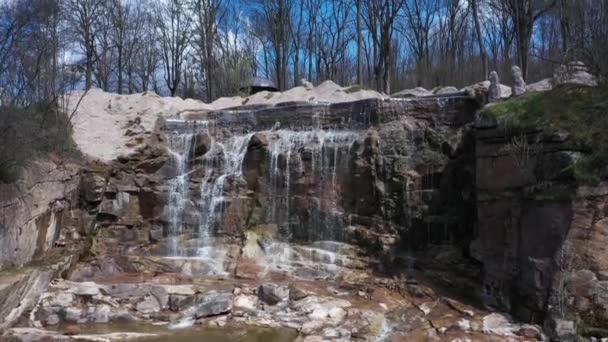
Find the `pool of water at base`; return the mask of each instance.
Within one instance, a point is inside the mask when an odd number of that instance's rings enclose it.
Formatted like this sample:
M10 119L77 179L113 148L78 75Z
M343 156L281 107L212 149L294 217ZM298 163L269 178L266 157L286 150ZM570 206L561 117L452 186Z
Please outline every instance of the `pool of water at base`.
M104 334L121 332L142 333L157 334L154 336L135 339L138 342L238 342L294 342L298 334L295 330L289 329L230 325L220 328L199 326L195 326L185 329L169 329L165 326L158 326L134 323L112 323L108 324L74 325L63 326L58 330L76 335L81 334Z

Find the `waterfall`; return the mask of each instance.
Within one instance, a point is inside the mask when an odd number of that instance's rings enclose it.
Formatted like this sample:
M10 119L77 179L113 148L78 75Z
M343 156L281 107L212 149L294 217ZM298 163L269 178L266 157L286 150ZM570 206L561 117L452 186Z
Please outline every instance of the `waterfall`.
M331 241L340 241L343 228L340 221L341 211L339 200L342 178L349 159L352 145L360 136L359 132L314 130L302 131L277 130L263 132L268 138L268 155L265 164L268 174L264 175L267 181L266 194L269 204L264 207L262 219L269 224L276 224L279 233L264 246L263 267L268 270L290 268L289 263L304 259L325 263L327 267L340 264L340 245L329 248L327 244L314 242ZM206 265L204 275L226 275L228 246L218 240L217 233L223 227L228 208L239 204L239 188L243 180L243 164L249 143L254 133L243 134L212 140L207 153L195 160L196 135L189 129L169 134L169 151L175 164L176 176L169 181L169 193L168 208L169 218L168 257L195 259ZM292 189L297 186L306 188L312 202L310 216L303 220L295 214L299 208L293 207ZM195 240L182 241L185 232L184 211L192 205L197 209L194 213L198 224L193 225ZM191 191L190 174L200 177L200 194ZM310 247L294 251L292 243L297 240L304 240L312 243ZM230 209L230 215L239 210ZM189 218L193 212L188 210ZM180 128L176 122L172 124Z
M289 226L290 194L292 170L293 165L301 176L305 172L302 160L302 155L304 148L310 148L312 153L311 168L311 174L318 186L318 192L321 197L327 193L323 182L329 178L332 188L336 187L338 169L346 158L342 158L342 153L347 153L358 136L355 132L343 132L316 130L312 131L299 131L279 130L270 133L269 145L270 155L269 177L271 188L271 207L267 215L268 222L282 224ZM284 156L285 164L285 170L281 171L279 164L280 156ZM283 238L289 239L290 235Z
M199 205L200 222L198 229L200 243L199 244L197 256L208 263L212 274L216 275L225 273L224 265L225 255L224 251L212 245L212 234L222 218L226 199L224 195L226 182L240 178L242 174L242 165L252 134L233 137L223 144L215 141L204 162L206 174L201 187L201 193ZM212 173L219 170L219 174L215 175Z
M300 181L307 176L303 158L305 151L310 151L311 156L308 161L310 166L308 175L315 186L315 195L318 199L315 216L312 221L308 223L308 241L338 239L338 232L334 231L324 212L329 208L337 211L338 170L346 166L344 162L348 160L344 155L349 153L352 145L359 136L356 132L344 132L319 130L305 131L277 130L268 133L269 141L268 179L269 183L268 195L270 199L270 205L267 209L266 218L268 223L277 225L279 229L278 240L270 242L265 248L265 254L262 267L267 270L284 270L289 268L289 262L302 257L301 253L293 251L289 243L292 239L293 231L291 224L290 204L292 183ZM318 246L313 246L312 251L328 257L324 258L332 265L336 262L334 250L325 252Z
M191 164L193 149L193 140L194 134L184 134L180 135L169 135L169 152L172 157L176 167L176 176L169 181L169 201L168 206L169 212L168 247L167 256L183 256L183 251L178 245L178 240L184 229L183 224L183 218L185 205L188 200L188 189L187 178L191 168Z

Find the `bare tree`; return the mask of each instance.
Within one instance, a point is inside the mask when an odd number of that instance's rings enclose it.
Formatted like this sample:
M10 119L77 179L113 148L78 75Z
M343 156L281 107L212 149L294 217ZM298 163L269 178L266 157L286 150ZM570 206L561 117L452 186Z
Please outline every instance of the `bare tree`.
M506 0L508 12L514 24L515 32L517 39L517 49L518 63L520 66L525 79L528 74L528 57L534 24L538 18L543 15L556 4L556 0L544 0L540 1L524 0Z
M329 10L324 13L321 17L321 33L319 37L318 45L317 49L318 57L322 64L318 68L317 72L325 79L332 79L342 83L346 81L343 68L340 67L345 63L346 55L346 49L353 37L353 32L348 27L350 11L349 3L344 0L332 0L328 6Z
M483 77L487 78L489 74L489 66L487 54L485 45L482 33L481 28L479 17L479 13L478 0L468 0L471 7L475 29L478 45L482 60L483 66Z
M94 26L95 36L96 41L94 53L94 57L93 72L97 86L105 91L110 91L111 82L114 71L115 54L116 50L111 35L112 22L109 13L109 8L104 6L100 13L100 17L96 22Z
M404 13L405 17L402 33L408 42L416 61L417 75L417 79L418 86L422 84L427 73L431 68L431 39L432 29L435 25L436 19L439 13L439 1L435 0L414 0L410 1L406 1Z
M361 18L362 14L361 12L362 8L361 0L356 0L356 21L357 43L357 83L361 85L363 82L362 78L363 70L363 37L361 23Z
M309 20L308 21L306 47L308 54L307 60L308 64L308 78L310 81L314 81L313 75L314 57L317 51L317 45L316 39L319 35L318 34L319 26L318 19L321 8L323 4L322 0L305 0L306 6L306 14Z
M194 0L193 7L195 18L193 40L193 46L196 52L196 59L204 76L205 80L206 95L207 101L212 101L215 95L214 86L217 82L216 67L216 58L213 51L216 47L216 41L218 37L218 23L222 20L226 13L224 1L220 0Z
M109 34L113 49L116 51L116 65L117 93L122 94L124 90L124 77L126 72L128 80L128 92L133 92L133 84L132 75L134 66L132 62L134 52L141 39L142 11L142 6L138 6L129 1L115 0L111 0L107 5L111 24L109 28Z
M78 45L85 58L85 85L86 89L90 89L93 83L93 71L97 50L97 44L95 28L102 18L105 2L102 0L65 0L65 12L67 17L68 25L71 29Z
M65 41L61 29L61 8L57 2L41 0L17 0L0 3L0 183L12 182L17 178L20 170L32 157L51 153L62 154L68 147L70 127L66 116L59 111L58 100L62 93L70 87L59 59L63 51Z
M291 16L293 3L292 0L257 0L256 7L254 13L257 25L264 28L273 51L275 78L276 76L277 85L281 90L285 90L287 86L288 76L288 62L290 53L291 39L290 40L292 20Z
M150 89L152 85L156 83L155 78L155 73L161 59L161 55L158 30L156 28L156 16L149 10L142 10L141 16L141 37L138 44L133 47L132 58L130 58L129 67L133 69L133 73L136 74L139 82L139 90L144 91Z
M299 82L300 78L300 52L302 44L302 36L303 24L305 20L304 15L304 8L305 2L300 0L299 5L294 7L293 19L294 25L292 25L292 31L291 33L293 49L293 72L294 76L293 79L295 83Z
M390 84L391 66L390 59L395 20L403 7L409 1L401 0L367 0L365 1L367 15L366 22L371 37L374 43L375 55L377 57L374 72L377 89L390 94ZM413 0L416 3L420 0Z
M175 96L179 87L181 80L186 49L188 48L191 42L192 32L192 15L187 10L185 0L169 0L159 4L157 9L156 24L161 49L164 72L165 83L170 92L171 96Z

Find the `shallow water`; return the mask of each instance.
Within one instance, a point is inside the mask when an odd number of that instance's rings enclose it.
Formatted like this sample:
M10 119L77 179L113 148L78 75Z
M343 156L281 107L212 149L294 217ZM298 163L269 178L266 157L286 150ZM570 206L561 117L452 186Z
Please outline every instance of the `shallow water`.
M83 334L103 334L121 332L132 332L158 334L158 336L147 338L139 338L135 341L142 342L240 342L293 342L298 335L296 331L289 329L236 326L228 326L221 328L215 328L199 326L195 326L185 329L170 329L166 326L155 326L146 324L130 323L113 323L109 324L71 325L60 327L59 330L76 335Z
M235 341L242 342L293 342L297 336L295 332L290 330L263 328L243 328L237 329L233 328L215 329L208 329L180 331L171 331L170 334L148 339L137 340L139 341L154 342L166 342L170 341L181 342L198 342L202 341L209 342L231 342Z

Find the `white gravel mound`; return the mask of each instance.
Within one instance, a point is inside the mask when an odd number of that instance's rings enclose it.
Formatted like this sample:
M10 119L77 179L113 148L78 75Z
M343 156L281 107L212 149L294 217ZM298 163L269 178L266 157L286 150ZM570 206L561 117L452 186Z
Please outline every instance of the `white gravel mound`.
M68 115L74 113L72 118L73 132L73 137L81 152L91 158L106 162L114 159L120 155L127 155L134 152L139 142L135 137L152 131L158 117L171 117L185 111L211 110L212 107L202 102L194 100L184 100L179 98L161 97L152 92L128 95L111 94L95 88L86 93L82 91L72 92L67 99Z
M118 156L131 154L143 141L142 137L151 132L159 117L180 117L180 114L203 111L218 110L245 105L269 105L296 101L332 103L352 101L369 98L382 98L386 96L374 91L340 86L330 81L326 81L311 89L299 86L281 93L264 91L244 98L239 96L219 98L210 104L206 104L200 101L175 97L161 97L152 92L128 95L121 95L108 93L96 88L90 90L86 93L82 91L72 92L67 98L68 115L74 112L72 119L74 140L82 152L90 158L106 162L116 159Z
M288 102L309 102L334 103L347 102L371 98L384 98L386 96L372 90L359 89L358 87L343 87L331 81L325 81L319 85L310 89L303 86L298 86L282 92L275 92L263 91L244 98L239 96L219 98L210 104L213 108L217 110L246 105L271 105Z

